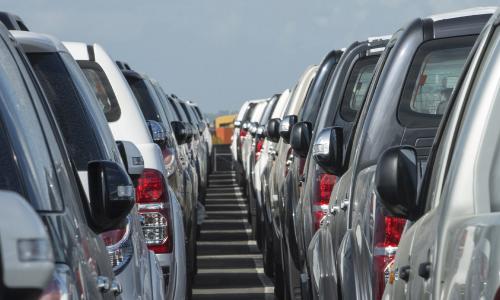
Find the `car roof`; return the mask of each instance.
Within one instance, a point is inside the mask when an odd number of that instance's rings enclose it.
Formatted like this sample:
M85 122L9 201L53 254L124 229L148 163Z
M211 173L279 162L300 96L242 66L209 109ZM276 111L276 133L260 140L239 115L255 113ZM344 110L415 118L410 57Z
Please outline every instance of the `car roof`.
M45 52L64 52L69 53L63 43L56 38L50 35L39 33L24 31L14 30L10 31L19 43L23 45L24 51L28 53L33 52L38 52L36 53Z
M29 31L28 27L27 27L22 19L18 15L11 13L3 11L0 11L0 22L2 22L8 30L16 30Z

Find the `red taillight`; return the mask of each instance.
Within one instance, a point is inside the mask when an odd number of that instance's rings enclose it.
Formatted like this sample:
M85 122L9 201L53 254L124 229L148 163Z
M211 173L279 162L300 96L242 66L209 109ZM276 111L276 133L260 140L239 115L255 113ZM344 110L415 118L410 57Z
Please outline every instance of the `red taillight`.
M314 191L312 202L313 213L313 217L315 230L318 230L320 226L322 220L326 215L328 211L328 207L331 194L332 191L337 179L337 177L333 175L324 173L317 174Z
M138 185L136 189L136 195L137 203L143 204L146 203L161 203L167 201L166 193L167 193L163 175L162 173L156 170L152 169L145 169L138 181Z
M246 136L248 131L244 129L240 129L240 133L239 134L240 138L244 137Z
M261 137L260 138L259 137L256 145L255 158L256 162L259 159L262 149L264 141L264 139L265 138Z
M380 215L380 221L375 223L374 234L374 250L373 255L374 281L374 291L375 299L381 299L384 291L385 286L390 274L390 266L395 257L395 253L405 226L406 220L402 218Z
M138 179L138 186L136 189L136 198L139 205L139 212L142 217L142 227L148 248L156 253L170 253L172 250L171 220L170 215L168 192L163 174L157 170L151 169L145 169L142 176Z

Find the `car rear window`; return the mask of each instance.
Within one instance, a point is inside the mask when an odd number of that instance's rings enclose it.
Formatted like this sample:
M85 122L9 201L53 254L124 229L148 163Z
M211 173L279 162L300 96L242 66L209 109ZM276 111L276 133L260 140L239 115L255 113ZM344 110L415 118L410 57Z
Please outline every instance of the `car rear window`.
M145 119L150 120L156 121L161 123L162 121L159 114L157 110L153 99L149 92L149 91L143 79L137 76L125 75L126 78L138 102Z
M379 57L378 55L359 59L355 64L350 74L342 101L341 112L341 116L346 120L350 122L354 121L357 113L360 109L366 96L367 91L373 76L373 73Z
M112 122L117 121L120 117L121 111L117 100L113 90L109 81L101 67L95 62L89 61L77 61L90 84L93 89L95 93L108 122Z
M409 127L435 127L439 125L440 119L447 107L452 92L464 67L465 62L477 36L469 36L465 37L458 37L436 40L424 43L418 50L411 64L404 86L401 97L398 113L399 119L402 124Z
M62 60L57 53L28 53L28 57L46 95L64 137L71 158L73 159L78 170L87 170L87 165L89 161L102 159L102 155L98 145L100 145L92 129L94 126L86 114L86 111L67 70Z

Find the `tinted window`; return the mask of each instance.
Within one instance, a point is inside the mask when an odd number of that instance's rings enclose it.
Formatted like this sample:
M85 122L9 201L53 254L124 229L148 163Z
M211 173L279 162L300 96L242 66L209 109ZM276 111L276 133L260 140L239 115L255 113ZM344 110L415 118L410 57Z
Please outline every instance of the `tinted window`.
M179 119L180 120L185 122L189 122L189 121L183 110L180 106L179 102L175 100L171 100L171 103L174 108L174 110L176 113Z
M260 125L266 125L269 120L271 115L274 110L275 106L276 106L278 97L276 96L271 99L268 104L260 121Z
M185 103L181 102L179 102L179 103L182 108L182 109L187 117L189 121L189 123L194 124L196 123L193 116L191 114Z
M403 89L399 110L399 117L401 122L405 125L411 127L434 127L438 126L440 119L446 108L450 97L464 66L465 62L475 40L476 36L452 38L431 41L423 44L416 53L409 70Z
M28 57L39 80L50 104L64 137L70 156L74 161L78 170L87 170L87 165L89 161L101 159L101 154L96 137L92 131L93 125L86 116L86 111L66 69L63 62L57 53L29 53Z
M7 190L16 192L26 197L27 196L22 188L21 179L20 175L16 156L12 150L6 134L4 130L3 124L0 124L1 128L0 129L0 190Z
M372 57L362 58L356 62L350 74L344 94L342 101L341 114L344 119L351 122L354 121L357 112L361 107L366 96L373 74L376 65L379 58L379 56L370 56Z
M146 120L153 120L161 123L162 121L158 112L155 106L154 101L150 94L148 89L143 79L139 77L130 75L125 75L126 78L138 102L142 112Z
M110 84L107 77L102 69L96 62L86 61L79 61L78 63L82 69L86 77L89 82L95 93L108 122L118 121L121 113L116 97Z

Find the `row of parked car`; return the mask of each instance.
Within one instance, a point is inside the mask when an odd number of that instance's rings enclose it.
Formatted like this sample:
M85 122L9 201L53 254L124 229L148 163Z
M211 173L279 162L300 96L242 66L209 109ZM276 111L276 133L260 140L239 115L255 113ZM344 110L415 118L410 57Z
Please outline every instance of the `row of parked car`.
M157 81L131 68L127 63L113 60L100 45L75 42L62 42L49 35L31 32L20 17L6 12L0 12L0 171L0 199L6 209L0 212L1 270L0 299L190 299L191 283L196 271L196 242L199 223L198 210L203 204L212 145L208 123L197 105L167 93Z
M249 203L249 216L257 242L263 254L265 273L274 279L276 296L281 299L497 299L500 295L498 242L500 235L500 195L496 181L500 175L500 128L498 120L500 105L500 11L495 8L476 8L415 19L392 34L354 42L346 48L329 52L319 65L307 68L294 87L266 99L246 101L234 122L236 127L231 146L239 179L245 185Z

